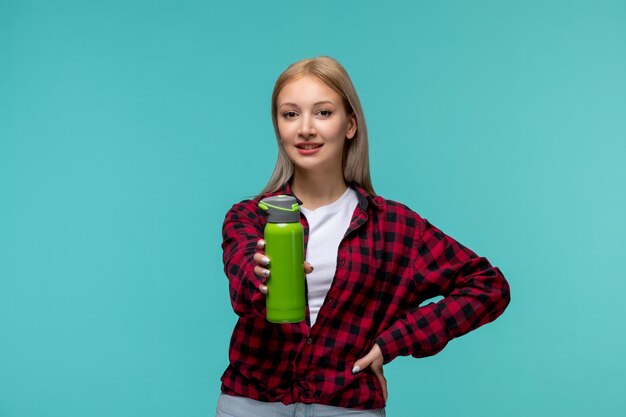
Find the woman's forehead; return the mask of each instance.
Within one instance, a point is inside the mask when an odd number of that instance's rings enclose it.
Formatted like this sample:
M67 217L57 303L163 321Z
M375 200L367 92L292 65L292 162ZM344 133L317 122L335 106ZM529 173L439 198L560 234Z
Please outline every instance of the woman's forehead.
M327 102L337 105L341 103L341 97L330 87L317 77L307 75L290 81L283 86L277 97L277 105L296 104L301 104L314 105Z

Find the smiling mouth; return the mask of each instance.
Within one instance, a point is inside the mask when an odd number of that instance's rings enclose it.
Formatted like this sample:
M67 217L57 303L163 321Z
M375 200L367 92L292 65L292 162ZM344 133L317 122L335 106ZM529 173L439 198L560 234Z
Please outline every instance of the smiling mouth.
M305 150L310 150L319 148L323 146L322 144L300 144L296 145L297 148Z

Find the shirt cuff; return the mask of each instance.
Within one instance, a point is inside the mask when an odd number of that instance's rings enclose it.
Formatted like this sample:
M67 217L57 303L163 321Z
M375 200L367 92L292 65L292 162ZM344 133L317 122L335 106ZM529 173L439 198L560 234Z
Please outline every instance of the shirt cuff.
M380 348L383 356L383 363L385 364L390 362L398 356L405 356L411 353L408 347L403 342L406 338L402 331L394 326L381 334L375 341Z
M441 318L440 306L436 303L430 303L407 313L396 321L377 338L376 342L380 347L386 364L398 356L411 355L418 358L434 355L443 349L449 340L445 326L445 322Z

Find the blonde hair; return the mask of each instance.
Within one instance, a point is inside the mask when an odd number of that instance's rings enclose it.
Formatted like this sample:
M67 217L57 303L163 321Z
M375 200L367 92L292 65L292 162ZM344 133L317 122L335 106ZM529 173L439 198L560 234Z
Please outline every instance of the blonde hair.
M277 97L284 86L288 83L307 75L315 76L331 88L342 98L344 106L348 115L355 114L357 129L353 139L345 141L343 156L343 172L344 180L348 183L355 182L371 195L375 195L371 181L369 168L368 137L364 115L358 95L346 71L341 64L332 58L324 56L314 58L301 60L290 65L278 78L275 84L271 100L271 115L279 150L276 165L270 178L260 195L273 192L277 190L290 180L294 173L294 166L287 156L281 142L277 122Z

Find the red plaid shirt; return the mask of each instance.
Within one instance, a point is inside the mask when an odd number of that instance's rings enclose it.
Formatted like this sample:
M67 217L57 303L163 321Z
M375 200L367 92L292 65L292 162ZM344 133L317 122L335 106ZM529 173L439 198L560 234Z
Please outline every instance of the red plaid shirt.
M509 286L499 269L439 230L407 207L399 203L368 195L361 187L352 185L360 199L349 227L338 248L336 273L314 326L310 327L307 321L295 324L272 324L265 320L265 297L257 288L263 280L253 273L256 244L263 235L267 215L257 206L259 200L248 200L234 205L227 214L223 227L223 254L224 268L229 280L231 302L238 319L232 335L229 353L230 364L221 378L223 393L265 401L316 403L359 409L375 409L385 406L380 383L369 368L357 374L350 372L354 362L369 352L375 342L380 346L386 363L400 355L429 356L441 351L449 341L497 318L509 303ZM301 216L305 237L305 249L308 238L308 225L305 217ZM425 300L440 295L444 297L438 302L420 306ZM280 191L271 194L293 194L287 183Z

